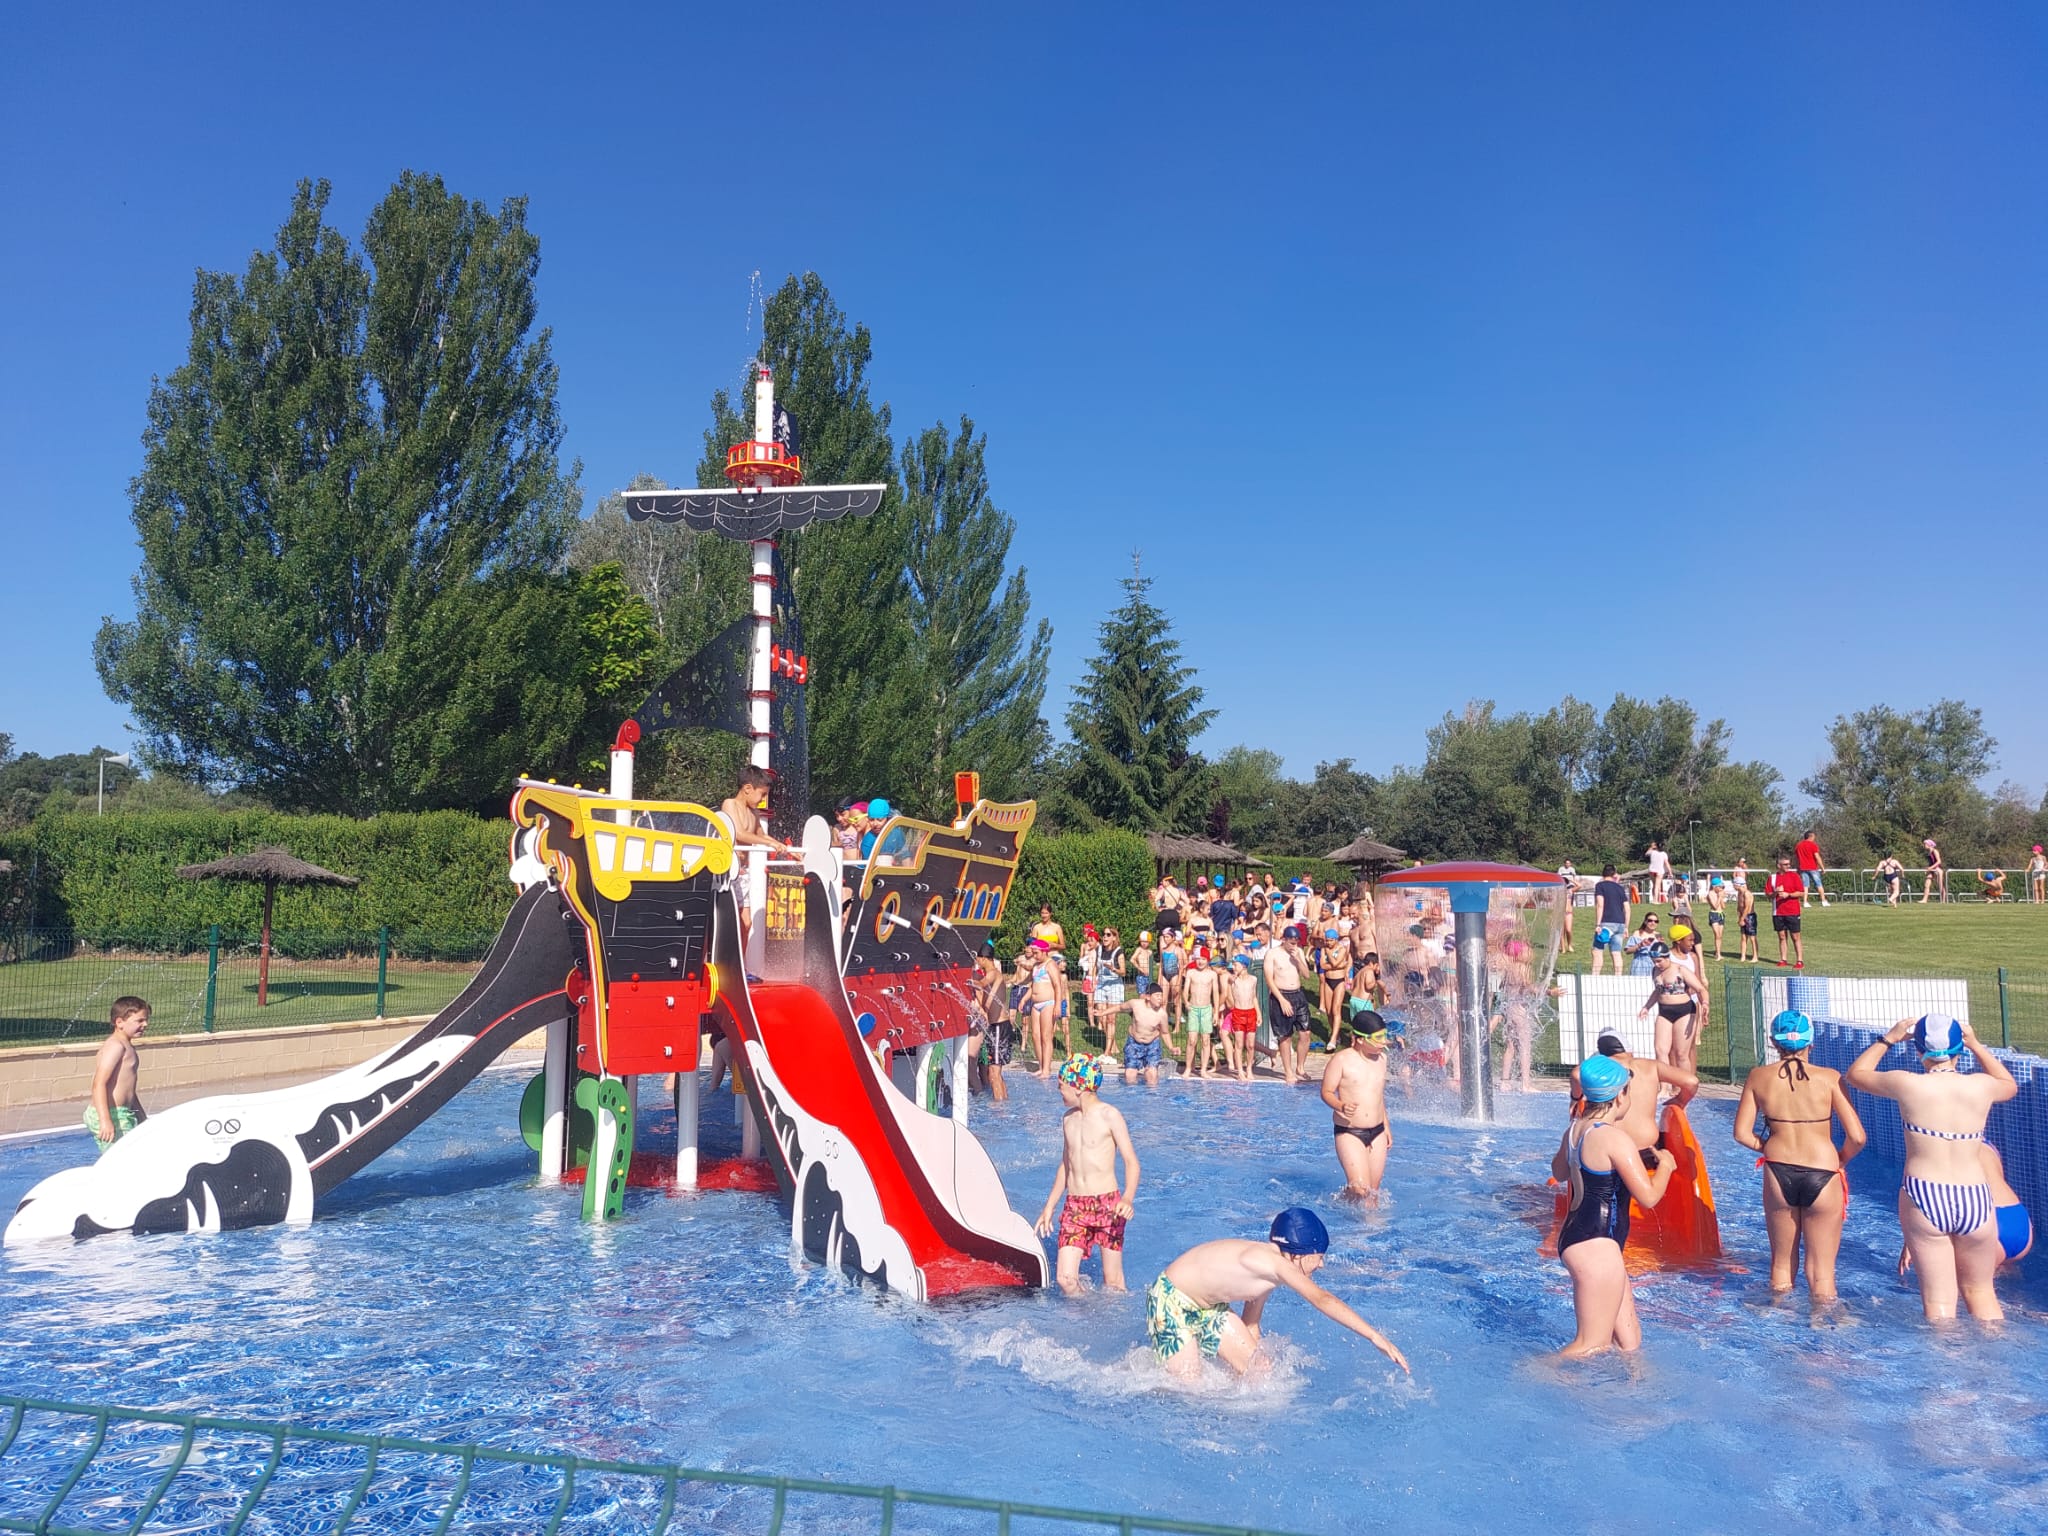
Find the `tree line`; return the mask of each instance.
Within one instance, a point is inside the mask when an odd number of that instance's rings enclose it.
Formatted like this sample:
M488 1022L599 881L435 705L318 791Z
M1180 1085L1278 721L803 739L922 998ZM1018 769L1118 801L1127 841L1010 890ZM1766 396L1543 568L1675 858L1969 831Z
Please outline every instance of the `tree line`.
M150 779L109 781L119 798L220 795L288 811L498 810L516 776L601 778L608 738L655 684L747 608L746 551L675 525L630 523L614 496L583 518L579 465L564 466L551 333L538 324L539 243L517 198L493 210L408 171L378 205L355 243L327 222L327 183L301 182L275 241L237 273L198 274L185 362L152 386L131 505L141 553L134 618L102 623L95 656L107 693L131 710ZM1203 831L1254 852L1319 855L1366 830L1417 855L1633 861L1652 836L1706 864L1762 855L1786 838L1784 785L1772 767L1734 759L1728 727L1679 700L1564 701L1538 715L1473 702L1429 731L1421 764L1375 776L1341 757L1296 780L1263 748L1198 749L1215 718L1141 572L1103 623L1057 740L1045 718L1051 627L1032 618L1027 573L1009 558L1016 523L994 498L986 435L965 415L899 436L870 383L873 340L812 273L789 277L765 304L760 353L800 428L807 481L885 483L878 513L794 532L782 548L804 621L814 802L875 793L930 815L950 808L952 773L976 768L990 796L1039 798L1051 827ZM1916 714L1880 706L1834 722L1823 767L1802 783L1838 864L1937 835L1960 862L2045 832L2043 809L2010 786L1989 797L1977 787L1996 750L1975 709L1949 700ZM700 799L723 793L745 750L738 739L676 732L643 744L642 789ZM693 484L720 484L727 447L750 435L750 379L711 394ZM82 765L23 759L0 789L0 815L22 820L40 796L75 793Z

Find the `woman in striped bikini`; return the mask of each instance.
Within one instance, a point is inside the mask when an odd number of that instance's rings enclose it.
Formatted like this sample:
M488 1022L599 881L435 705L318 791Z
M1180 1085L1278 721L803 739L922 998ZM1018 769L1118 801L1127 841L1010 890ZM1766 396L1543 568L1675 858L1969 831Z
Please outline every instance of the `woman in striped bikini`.
M2013 1077L1966 1025L1942 1015L1902 1020L1858 1057L1845 1076L1850 1086L1898 1102L1905 1131L1904 1184L1898 1202L1901 1227L1919 1281L1925 1315L1931 1322L1955 1317L1958 1295L1973 1317L1989 1322L2003 1317L1992 1280L2001 1256L1993 1196L1979 1153L1990 1106L2016 1096ZM1912 1038L1922 1070L1881 1068L1886 1051ZM1958 1070L1959 1057L1968 1050L1979 1070L1966 1076Z

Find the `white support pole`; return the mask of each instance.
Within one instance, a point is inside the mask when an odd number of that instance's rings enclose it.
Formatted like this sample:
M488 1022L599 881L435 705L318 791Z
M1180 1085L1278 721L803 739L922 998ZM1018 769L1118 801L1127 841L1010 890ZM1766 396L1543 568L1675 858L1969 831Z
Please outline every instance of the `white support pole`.
M926 1109L929 1101L936 1048L935 1044L929 1042L917 1047L912 1075L914 1087L913 1101L919 1109Z
M677 1127L676 1186L680 1188L696 1188L698 1182L701 1081L699 1070L702 1064L702 1038L700 1034L696 1059L682 1065L677 1074L675 1103Z
M969 1086L969 1057L965 1037L953 1037L948 1043L952 1074L952 1094L951 1117L956 1125L965 1128L968 1122Z
M758 1158L761 1154L761 1134L758 1121L754 1113L751 1098L742 1092L739 1098L739 1122L742 1134L742 1155L748 1159Z
M569 1023L565 1017L547 1025L544 1065L544 1097L545 1112L542 1126L539 1175L542 1182L556 1182L560 1180L566 1161L567 1116L565 1106L569 1045Z

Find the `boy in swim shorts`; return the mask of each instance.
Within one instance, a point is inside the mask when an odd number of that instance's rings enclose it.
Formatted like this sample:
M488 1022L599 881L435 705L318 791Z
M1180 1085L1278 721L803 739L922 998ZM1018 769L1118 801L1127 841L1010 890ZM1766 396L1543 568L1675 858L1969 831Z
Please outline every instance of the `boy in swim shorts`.
M1257 979L1252 972L1250 958L1244 952L1232 956L1228 1026L1224 1039L1227 1068L1241 1081L1251 1082L1254 1053L1254 1042L1259 1020Z
M1184 982L1187 1002L1187 1041L1182 1073L1208 1078L1214 1063L1216 1007L1218 976L1210 967L1207 949L1198 948L1189 956L1189 970Z
M1168 1372L1187 1380L1199 1375L1201 1358L1213 1355L1241 1375L1253 1369L1266 1300L1278 1286L1293 1290L1323 1314L1365 1338L1406 1372L1409 1368L1403 1354L1372 1325L1312 1280L1329 1247L1328 1231L1312 1211L1294 1206L1276 1216L1266 1242L1227 1238L1201 1244L1175 1259L1147 1291L1147 1333L1156 1357ZM1231 1303L1241 1303L1241 1313L1232 1313Z
M1157 1086L1163 1053L1161 1037L1167 1023L1164 994L1156 982L1140 980L1138 993L1131 1004L1132 1022L1123 1057L1123 1078L1127 1085L1134 1084L1142 1073L1147 1084Z
M1063 1151L1050 1194L1035 1227L1041 1237L1053 1235L1053 1211L1065 1195L1058 1227L1057 1282L1066 1294L1079 1294L1081 1263L1094 1248L1101 1247L1104 1289L1120 1292L1126 1289L1122 1265L1123 1240L1140 1176L1139 1163L1122 1113L1098 1099L1103 1070L1093 1057L1073 1056L1063 1063L1059 1071L1060 1092L1067 1109L1062 1123ZM1126 1180L1120 1190L1115 1175L1116 1157L1122 1156ZM1154 1009L1164 1015L1155 998Z
M150 1023L149 1003L137 996L122 996L110 1008L110 1034L97 1053L90 1100L82 1119L103 1154L121 1137L133 1131L147 1116L138 1093L139 1059L134 1042Z

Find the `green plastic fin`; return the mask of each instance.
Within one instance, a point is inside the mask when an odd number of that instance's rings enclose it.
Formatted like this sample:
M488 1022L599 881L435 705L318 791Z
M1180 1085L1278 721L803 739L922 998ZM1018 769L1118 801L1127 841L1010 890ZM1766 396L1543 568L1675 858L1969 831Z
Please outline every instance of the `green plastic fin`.
M624 1197L633 1149L634 1126L624 1081L613 1077L584 1077L577 1082L576 1104L591 1113L594 1126L607 1122L616 1129L608 1167L599 1167L594 1157L586 1173L583 1197L584 1220L614 1220L623 1214Z

